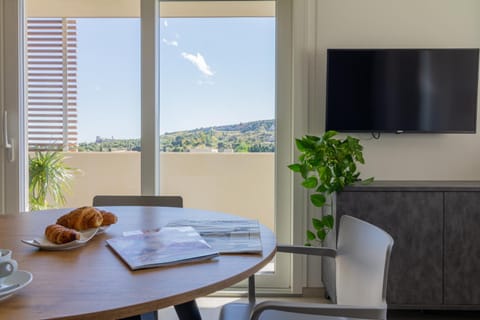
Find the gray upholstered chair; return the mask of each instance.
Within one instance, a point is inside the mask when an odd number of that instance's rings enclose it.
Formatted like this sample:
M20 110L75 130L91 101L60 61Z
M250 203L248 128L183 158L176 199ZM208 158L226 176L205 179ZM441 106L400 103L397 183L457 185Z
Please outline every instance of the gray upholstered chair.
M357 319L386 319L387 306L386 301L386 290L389 261L393 244L393 240L389 234L377 227L359 219L344 214L340 220L337 249L297 246L277 246L277 252L299 253L323 256L335 259L336 271L336 304L295 303L274 301L265 301L257 304L247 303L231 303L223 306L220 315L220 320L233 320L252 319L270 320Z
M93 200L93 206L151 206L174 207L183 208L183 198L180 196L168 196L164 195L160 196L124 195L96 195ZM182 304L174 306L179 319L184 320L201 320L201 318L196 302L193 300ZM122 320L158 320L157 312L149 312L149 313L131 317Z

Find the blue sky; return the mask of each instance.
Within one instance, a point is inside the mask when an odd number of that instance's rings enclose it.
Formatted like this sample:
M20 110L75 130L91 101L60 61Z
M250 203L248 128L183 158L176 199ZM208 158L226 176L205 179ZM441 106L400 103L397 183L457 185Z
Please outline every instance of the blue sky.
M275 27L273 18L161 18L160 25L160 133L274 118L275 56ZM122 138L138 138L140 134L140 30L138 19L78 19L78 87L79 142L93 141L96 136Z

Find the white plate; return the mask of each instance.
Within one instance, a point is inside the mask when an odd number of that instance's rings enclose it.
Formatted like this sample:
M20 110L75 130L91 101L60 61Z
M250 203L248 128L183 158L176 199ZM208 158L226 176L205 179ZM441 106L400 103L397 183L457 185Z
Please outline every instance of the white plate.
M4 300L11 296L16 292L29 284L33 280L33 276L30 272L26 271L19 270L4 278L1 286L0 284L0 290L8 286L16 286L9 290L0 293L0 301Z
M111 226L109 225L105 226L100 226L98 229L98 230L97 234L101 234L107 231L107 229Z
M30 240L21 240L23 243L37 247L44 250L50 250L54 251L59 250L67 250L79 247L84 245L92 238L97 234L99 228L93 228L80 232L80 239L76 240L63 244L55 244L47 240L45 236L41 238L37 238Z

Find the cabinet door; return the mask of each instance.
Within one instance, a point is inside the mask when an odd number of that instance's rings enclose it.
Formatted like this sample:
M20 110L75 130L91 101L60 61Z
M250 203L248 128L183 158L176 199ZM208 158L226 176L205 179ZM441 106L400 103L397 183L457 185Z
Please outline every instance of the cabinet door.
M443 192L426 192L392 191L386 192L368 191L366 192L341 192L337 198L337 220L341 215L346 214L357 217L378 226L388 232L395 239L391 257L388 281L387 300L389 305L417 306L442 304L442 272Z
M450 305L476 305L480 304L480 194L477 192L445 192L445 258L444 262L445 266L445 304Z

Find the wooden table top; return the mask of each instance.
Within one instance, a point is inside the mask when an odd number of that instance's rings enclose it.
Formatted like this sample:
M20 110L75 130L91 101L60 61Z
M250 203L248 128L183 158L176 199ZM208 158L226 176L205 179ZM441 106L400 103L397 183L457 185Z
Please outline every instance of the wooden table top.
M263 254L241 254L223 255L211 261L132 271L123 262L106 244L105 240L112 237L121 236L124 231L143 229L150 229L163 226L171 221L183 219L240 219L232 215L192 209L159 207L105 207L118 215L119 221L102 234L98 234L83 247L65 251L43 251L23 243L20 239L32 239L43 235L44 228L69 210L61 209L30 213L0 215L0 247L13 250L13 259L18 261L19 269L33 273L33 281L9 298L0 302L0 319L116 319L144 313L195 299L226 288L248 277L266 265L274 256L276 243L274 234L268 228L261 226Z

